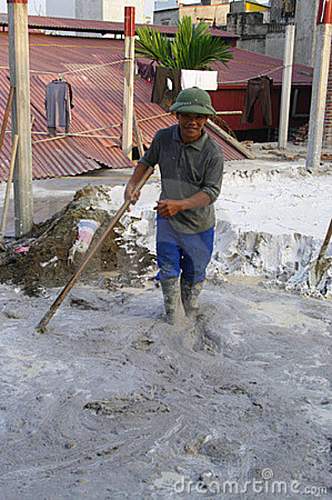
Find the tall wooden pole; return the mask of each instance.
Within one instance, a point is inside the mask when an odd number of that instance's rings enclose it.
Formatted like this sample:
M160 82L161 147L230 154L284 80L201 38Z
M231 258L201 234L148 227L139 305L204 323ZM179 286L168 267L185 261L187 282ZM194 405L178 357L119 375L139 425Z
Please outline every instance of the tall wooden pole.
M17 237L23 236L31 230L33 222L32 172L31 120L30 99L29 56L28 15L28 0L7 0L8 4L9 46L9 59L11 84L14 89L14 97L12 111L12 137L19 136L19 142L15 166L14 183L15 225L15 232Z
M295 25L291 24L286 26L286 31L284 55L284 61L283 78L282 89L281 104L279 130L279 149L286 149L287 145L288 137L289 123L290 105L292 82L293 61L294 57L295 33Z
M135 46L135 7L125 7L125 61L124 97L123 102L123 120L122 143L122 149L125 155L130 159L132 159L133 134L133 122L134 100L134 68Z
M318 168L320 164L323 138L325 109L326 109L327 89L331 49L332 27L332 0L321 0L320 3L317 21L318 27L316 34L317 39L314 71L312 89L308 144L306 167L309 170L314 170Z

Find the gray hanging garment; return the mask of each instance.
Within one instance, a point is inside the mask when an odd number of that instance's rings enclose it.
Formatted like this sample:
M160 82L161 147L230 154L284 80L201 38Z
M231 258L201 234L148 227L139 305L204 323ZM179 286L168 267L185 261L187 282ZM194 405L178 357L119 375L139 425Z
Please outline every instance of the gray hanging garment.
M46 92L46 103L47 124L49 129L65 128L67 133L69 129L71 120L71 101L70 88L67 82L59 80L55 80L47 85Z

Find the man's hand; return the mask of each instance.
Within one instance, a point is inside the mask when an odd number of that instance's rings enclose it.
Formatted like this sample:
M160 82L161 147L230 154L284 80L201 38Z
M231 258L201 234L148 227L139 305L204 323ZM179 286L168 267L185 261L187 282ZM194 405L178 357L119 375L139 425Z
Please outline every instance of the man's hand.
M157 206L154 208L158 213L161 217L171 217L177 214L178 212L183 210L183 201L181 200L173 200L168 199L164 200L161 200L157 202Z
M126 187L124 196L125 200L125 201L129 201L133 204L135 204L138 200L140 196L140 191L135 191L135 187L129 183L128 183L127 187Z

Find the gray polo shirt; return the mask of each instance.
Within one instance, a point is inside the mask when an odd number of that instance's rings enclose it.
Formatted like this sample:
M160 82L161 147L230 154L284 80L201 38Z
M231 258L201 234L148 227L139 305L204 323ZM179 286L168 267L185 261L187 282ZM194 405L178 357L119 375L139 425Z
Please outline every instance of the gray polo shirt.
M209 195L211 202L209 206L180 212L168 219L176 231L186 233L199 233L209 229L215 225L215 214L213 204L220 194L223 172L223 154L216 142L212 140L206 132L196 142L185 144L181 141L178 124L165 129L161 129L155 136L151 145L139 162L147 166L155 167L158 163L161 174L161 194L160 199L172 199L179 200L188 198L201 191Z

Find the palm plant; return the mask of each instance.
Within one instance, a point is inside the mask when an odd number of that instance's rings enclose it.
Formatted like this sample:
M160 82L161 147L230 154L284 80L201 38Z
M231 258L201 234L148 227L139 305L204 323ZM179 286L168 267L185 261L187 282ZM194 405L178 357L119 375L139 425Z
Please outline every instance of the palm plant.
M191 17L186 16L179 21L178 28L175 38L171 40L164 35L149 26L137 29L138 39L136 49L136 54L140 56L156 61L160 66L177 69L187 69L204 70L209 69L212 62L219 61L226 65L228 61L233 58L230 48L221 38L213 37L209 30L209 26L205 23L201 22L194 27Z

